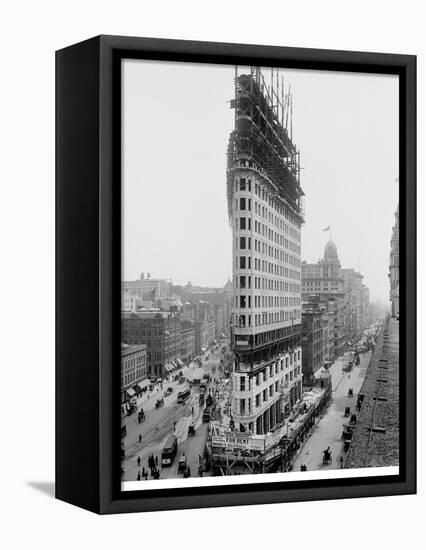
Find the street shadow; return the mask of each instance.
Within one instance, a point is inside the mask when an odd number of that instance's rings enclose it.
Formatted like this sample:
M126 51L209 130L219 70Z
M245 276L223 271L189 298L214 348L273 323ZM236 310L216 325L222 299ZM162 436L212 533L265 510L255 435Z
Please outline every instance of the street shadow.
M43 493L49 497L52 498L56 497L55 496L55 484L53 481L39 482L31 481L27 481L26 485Z

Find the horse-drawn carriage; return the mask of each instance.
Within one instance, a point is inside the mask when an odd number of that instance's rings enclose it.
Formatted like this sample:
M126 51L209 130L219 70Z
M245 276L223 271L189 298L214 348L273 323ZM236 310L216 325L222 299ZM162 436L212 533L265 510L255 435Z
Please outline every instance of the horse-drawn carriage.
M140 423L145 420L145 413L143 409L144 408L141 408L138 414L138 423Z
M351 407L347 406L346 405L344 415L345 417L349 417L351 413L350 412L350 408Z
M164 398L160 398L159 400L158 398L155 404L155 408L159 408L164 405Z
M326 465L331 464L332 460L332 457L330 448L328 447L327 449L323 451L323 464Z
M186 458L184 454L180 457L178 465L178 475L179 473L183 474L183 477L188 477L189 471Z
M127 416L131 416L137 409L136 405L132 404L128 404L127 408L126 409Z
M349 448L353 435L354 428L354 424L350 423L351 424L344 424L343 427L342 438L344 441L344 450L346 453L349 449Z

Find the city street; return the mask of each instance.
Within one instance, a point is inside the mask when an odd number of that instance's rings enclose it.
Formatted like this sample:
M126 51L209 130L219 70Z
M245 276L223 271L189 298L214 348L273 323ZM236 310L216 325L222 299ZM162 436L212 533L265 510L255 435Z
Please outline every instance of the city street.
M199 457L203 452L207 434L207 423L202 423L202 412L204 408L199 406L199 386L193 384L190 398L183 404L177 404L177 394L189 386L188 380L201 379L204 374L208 373L213 377L220 375L218 369L212 373L214 367L218 367L221 355L220 349L209 353L207 359L203 358L203 363L200 368L195 362L181 369L186 380L182 385L177 381L163 380L162 389L157 383L154 390L137 401L138 411L143 407L146 419L139 424L137 412L128 417L123 417L122 423L127 429L127 434L122 440L122 445L125 451L125 458L122 463L124 470L123 481L132 481L137 480L138 472L144 467L148 471L148 457L152 454L158 458L158 467L160 471L160 478L173 478L178 476L178 465L179 457L184 454L192 476L198 475ZM167 436L174 433L178 438L178 451L172 465L161 467L161 450ZM195 426L195 435L188 437L188 426L193 421ZM164 405L155 409L156 400L164 398ZM207 393L215 387L211 381L207 387ZM170 386L174 391L166 397L165 393ZM139 456L141 460L139 467L137 462ZM142 441L138 442L141 434Z
M340 468L340 458L343 454L343 443L342 436L343 424L349 423L349 418L344 416L345 407L349 406L354 413L358 393L362 385L371 356L371 352L360 354L360 362L358 366L354 365L353 370L349 373L342 372L342 368L349 358L349 353L337 359L329 369L332 377L332 400L324 415L315 426L312 433L301 449L293 465L293 470L299 470L302 464L306 465L307 470L333 469ZM323 465L323 451L329 447L331 448L332 463ZM353 397L348 397L348 389L353 388Z

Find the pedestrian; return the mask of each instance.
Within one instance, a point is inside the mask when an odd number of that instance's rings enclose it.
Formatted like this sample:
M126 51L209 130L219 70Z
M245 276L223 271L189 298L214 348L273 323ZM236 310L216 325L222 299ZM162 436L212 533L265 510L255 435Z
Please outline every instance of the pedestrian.
M158 466L158 455L156 455L155 458L155 465Z
M143 435L139 434L139 443L143 442L142 441L142 436Z
M148 478L148 473L146 470L145 475L145 479L147 482Z
M145 477L145 469L143 466L142 471L142 477Z
M188 477L192 476L191 475L190 471L190 467L188 466L187 470L188 474Z
M173 422L173 428L175 432L176 429L176 421Z
M140 481L141 479L141 473L139 470L137 476L137 481Z
M139 467L141 463L141 459L139 455L137 458L137 463Z

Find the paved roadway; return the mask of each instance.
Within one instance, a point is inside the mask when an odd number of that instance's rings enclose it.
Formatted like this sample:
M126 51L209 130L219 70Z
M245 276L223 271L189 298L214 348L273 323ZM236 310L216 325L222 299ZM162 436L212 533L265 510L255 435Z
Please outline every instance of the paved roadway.
M152 454L157 457L160 470L160 478L172 478L177 477L178 460L181 455L185 453L192 477L198 474L199 455L202 455L207 434L207 423L202 423L202 415L203 407L199 407L199 387L192 385L191 395L185 404L177 404L177 393L190 386L188 382L181 384L175 381L164 380L162 389L157 385L152 393L138 400L138 410L143 407L146 420L139 424L137 412L130 416L122 419L122 424L127 426L127 436L121 440L125 453L125 459L122 464L125 472L122 481L130 481L137 480L138 472L144 467L148 471L148 457ZM182 368L185 378L191 380L195 378L202 378L203 374L208 373L213 377L219 374L218 368L212 375L213 366L218 366L221 357L220 348L214 352L210 352L208 359L204 359L201 367L193 363L188 367ZM175 433L178 439L178 452L172 465L161 467L161 449L168 435ZM195 436L188 436L188 427L192 420L195 424ZM155 407L156 400L164 397L164 405L157 409ZM173 392L165 397L165 392L168 387L173 387ZM137 460L139 456L142 464L138 467ZM206 388L213 390L213 382ZM139 444L139 435L143 437Z
M371 351L360 355L360 365L354 367L350 373L343 373L342 368L349 358L349 353L336 360L330 369L332 377L332 400L324 415L315 426L311 435L301 449L293 465L293 470L299 470L302 464L307 465L307 470L340 469L340 456L344 457L342 433L344 424L349 423L349 418L344 416L345 407L349 405L351 412L355 412L357 395L362 385L371 355ZM333 455L331 464L326 465L322 464L323 452L329 446ZM353 388L354 397L348 397L348 388Z

